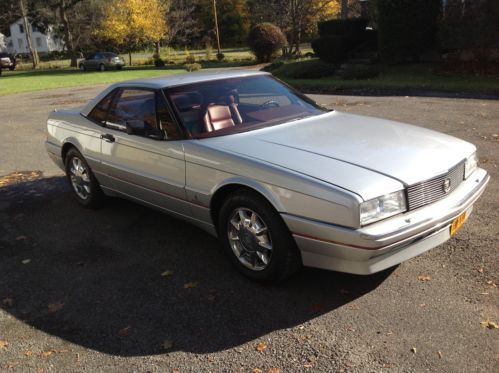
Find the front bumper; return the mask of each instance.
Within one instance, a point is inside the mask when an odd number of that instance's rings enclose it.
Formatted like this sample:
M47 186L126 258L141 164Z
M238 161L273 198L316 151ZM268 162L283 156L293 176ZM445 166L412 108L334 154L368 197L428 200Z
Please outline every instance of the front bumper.
M490 178L486 171L478 168L470 177L448 196L439 201L427 206L357 229L347 228L311 220L286 214L281 214L292 234L301 252L303 264L307 266L357 274L372 274L393 266L420 254L447 241L450 237L450 225L455 218L466 211L466 219L470 214L474 203L483 192Z

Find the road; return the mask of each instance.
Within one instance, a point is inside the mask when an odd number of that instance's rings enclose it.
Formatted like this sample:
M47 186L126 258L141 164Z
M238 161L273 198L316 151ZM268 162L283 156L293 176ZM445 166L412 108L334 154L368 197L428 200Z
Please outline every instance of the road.
M310 371L315 372L490 372L499 370L499 330L482 327L481 321L499 321L498 271L499 197L499 124L499 101L483 100L399 97L313 96L316 100L338 110L393 119L432 128L476 143L482 164L493 178L466 225L447 243L401 265L377 275L365 277L308 269L278 286L259 286L239 276L225 259L216 240L196 228L146 208L124 201L114 200L98 212L81 209L71 198L64 177L44 153L46 115L52 108L82 105L103 87L83 87L0 97L0 321L0 370L25 372L85 371L154 372L248 372L278 368L282 372Z

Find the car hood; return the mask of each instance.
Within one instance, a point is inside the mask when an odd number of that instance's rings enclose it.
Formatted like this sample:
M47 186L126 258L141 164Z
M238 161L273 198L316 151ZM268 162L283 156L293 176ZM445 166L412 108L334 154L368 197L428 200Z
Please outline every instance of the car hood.
M358 172L357 167L381 175L406 185L410 185L444 173L470 155L476 149L473 145L462 140L434 131L402 123L376 118L343 113L335 111L326 114L236 135L212 138L212 146L275 164L340 186L351 184L345 177L355 179L356 175L366 176ZM337 169L341 169L342 180L338 178ZM359 194L366 194L367 184ZM349 185L348 189L352 189L355 185Z

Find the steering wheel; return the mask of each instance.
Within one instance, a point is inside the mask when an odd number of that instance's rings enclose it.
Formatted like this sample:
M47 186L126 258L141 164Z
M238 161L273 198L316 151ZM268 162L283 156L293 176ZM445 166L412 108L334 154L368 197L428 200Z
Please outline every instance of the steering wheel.
M279 103L276 100L272 99L265 102L260 105L259 106L260 110L261 109L276 107L280 107Z

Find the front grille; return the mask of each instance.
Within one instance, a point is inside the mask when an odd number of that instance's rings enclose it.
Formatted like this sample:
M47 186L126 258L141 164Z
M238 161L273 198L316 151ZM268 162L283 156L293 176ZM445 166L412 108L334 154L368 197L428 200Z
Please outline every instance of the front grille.
M448 195L460 185L464 179L464 161L451 169L445 174L426 181L409 186L407 190L408 209L412 210L437 201ZM449 179L450 183L449 188L446 192L444 189L444 184L446 179Z

